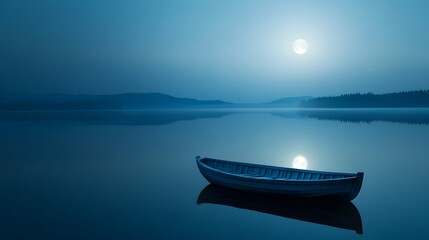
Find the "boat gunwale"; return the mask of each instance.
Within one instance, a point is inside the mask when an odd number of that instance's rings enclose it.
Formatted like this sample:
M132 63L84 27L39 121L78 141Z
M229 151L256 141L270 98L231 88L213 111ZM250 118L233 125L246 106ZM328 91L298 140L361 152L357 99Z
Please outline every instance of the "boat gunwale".
M307 170L291 168L266 165L249 163L231 161L211 158L201 157L197 156L196 161L206 168L219 173L240 178L245 178L254 180L267 181L290 182L296 182L294 183L301 182L305 183L312 182L323 182L342 181L354 179L357 179L358 173L348 173L332 172L328 172L312 170ZM294 171L310 173L328 174L343 175L351 175L346 177L334 179L316 179L300 180L280 178L263 177L247 176L239 174L232 173L220 170L220 169L212 167L201 161L205 159L219 161L229 163L245 165L254 167L258 167L274 169L281 170Z

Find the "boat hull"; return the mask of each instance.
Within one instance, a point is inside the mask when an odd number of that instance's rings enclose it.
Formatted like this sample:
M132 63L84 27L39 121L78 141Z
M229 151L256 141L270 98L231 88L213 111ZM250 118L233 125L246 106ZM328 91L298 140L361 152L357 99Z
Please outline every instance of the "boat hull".
M292 180L282 180L267 178L259 178L245 177L221 171L204 164L204 158L197 158L197 164L201 173L210 183L229 188L245 191L263 193L279 194L297 197L325 197L348 200L354 199L360 191L363 179L363 173L359 173L354 176L341 179L306 181ZM234 163L244 165L268 168L271 166L258 165L242 163ZM288 168L283 168L271 167L274 169L286 169ZM228 161L220 160L215 160L224 162L233 163Z

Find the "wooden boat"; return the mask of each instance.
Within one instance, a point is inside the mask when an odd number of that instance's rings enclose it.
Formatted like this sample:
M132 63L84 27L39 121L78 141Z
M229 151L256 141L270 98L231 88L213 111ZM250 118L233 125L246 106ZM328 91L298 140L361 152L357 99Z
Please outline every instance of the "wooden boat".
M352 200L357 196L361 188L364 173L360 172L356 174L327 172L296 169L236 162L201 157L197 155L196 159L198 167L202 175L211 183L222 186L245 191L267 193L279 194L297 197L328 197L347 200Z
M214 204L227 206L259 212L297 220L320 224L344 229L353 230L359 234L363 234L362 221L359 211L352 202L332 199L300 198L281 196L274 194L257 193L240 191L211 184L208 184L200 193L196 204Z

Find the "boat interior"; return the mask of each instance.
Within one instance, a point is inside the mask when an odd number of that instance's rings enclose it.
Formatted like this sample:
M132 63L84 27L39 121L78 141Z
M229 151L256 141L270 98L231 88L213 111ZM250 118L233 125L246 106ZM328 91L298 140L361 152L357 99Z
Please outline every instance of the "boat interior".
M355 174L334 173L305 170L267 166L234 162L227 161L207 158L201 159L202 163L212 168L231 174L244 177L259 179L293 180L306 181L328 180L333 179L339 179L350 178L355 177Z

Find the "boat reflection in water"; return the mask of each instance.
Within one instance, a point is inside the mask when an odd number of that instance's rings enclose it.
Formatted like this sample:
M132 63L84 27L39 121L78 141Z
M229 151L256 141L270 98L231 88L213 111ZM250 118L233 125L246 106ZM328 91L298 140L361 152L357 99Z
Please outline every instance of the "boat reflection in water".
M362 222L360 214L358 210L351 201L343 201L331 199L303 198L294 198L277 195L259 193L245 192L210 184L201 191L196 204L209 203L223 205L265 213L293 219L316 223L344 229L354 230L359 234L363 234Z

